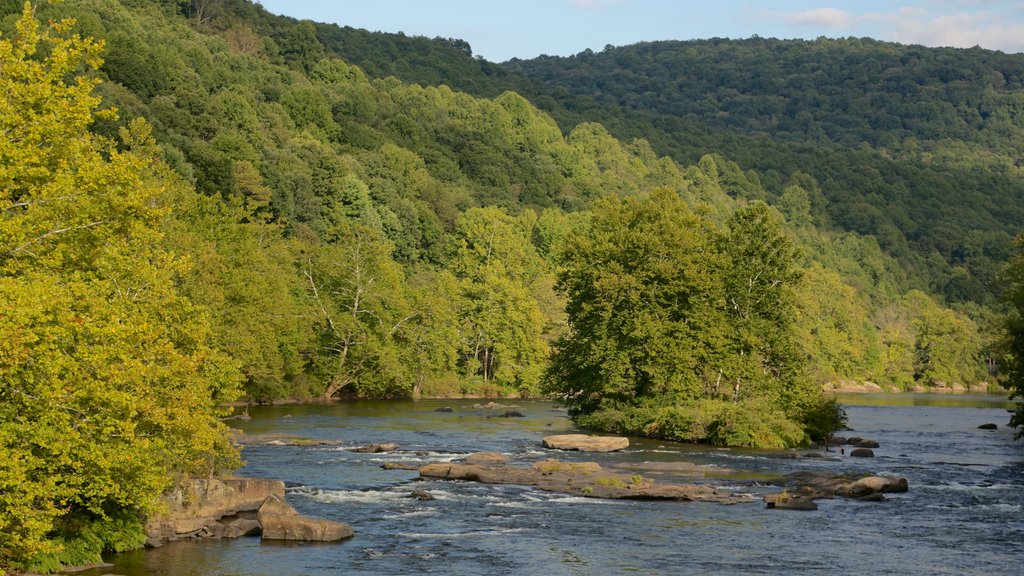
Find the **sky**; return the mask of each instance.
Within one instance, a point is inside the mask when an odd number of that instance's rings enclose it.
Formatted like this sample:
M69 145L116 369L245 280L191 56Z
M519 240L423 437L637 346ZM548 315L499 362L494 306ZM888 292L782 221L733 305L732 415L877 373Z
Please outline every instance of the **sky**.
M677 0L263 0L259 3L273 13L384 32L403 32L408 35L457 38L469 41L474 54L499 63L514 57L528 59L542 54L566 56L588 49L599 51L607 45L621 46L642 41L699 39L713 37L748 38L754 35L779 38L862 37L929 46L980 47L1012 53L1024 52L1024 0L867 0L827 3L802 0L705 0L698 2Z

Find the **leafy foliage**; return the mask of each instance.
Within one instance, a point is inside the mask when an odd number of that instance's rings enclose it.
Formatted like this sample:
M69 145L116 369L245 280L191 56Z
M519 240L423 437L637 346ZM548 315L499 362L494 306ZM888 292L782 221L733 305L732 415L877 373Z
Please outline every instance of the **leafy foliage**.
M651 422L636 422L642 430L680 437L683 429L690 438L756 446L792 445L803 441L803 432L794 433L803 407L818 401L820 390L804 376L802 361L792 336L794 286L799 277L794 248L765 204L756 202L738 210L723 230L693 211L674 191L658 190L647 200L609 198L595 204L589 229L569 236L560 262L559 287L566 294L570 332L558 341L546 381L546 390L567 402L576 413L585 415L610 408L617 410L654 399L660 406L682 406L673 416L691 422L690 411L698 404L700 412L710 414L707 426L668 422L669 413L653 410ZM600 423L600 418L580 419L580 423ZM602 426L619 427L606 421Z
M68 33L68 21L40 29L27 3L13 39L1 38L0 125L6 135L1 144L0 211L0 381L0 494L0 566L23 566L49 558L78 560L120 540L136 544L141 524L129 520L149 511L175 474L204 473L238 464L237 456L223 435L218 405L235 397L239 377L235 362L211 346L207 317L176 289L177 277L187 269L186 263L164 249L159 225L167 213L165 188L176 182L154 158L155 148L144 122L131 122L117 142L88 132L100 99L91 94L98 81L82 73L99 65L100 44ZM112 517L127 518L127 536L107 538L87 531L64 538L77 523L105 522Z
M1017 241L1018 252L1003 271L1003 280L1007 283L1006 298L1011 306L1011 311L1006 320L1004 338L1002 343L1005 371L1002 385L1011 392L1011 399L1024 397L1024 238L1019 237ZM1016 410L1012 414L1010 426L1018 428L1017 437L1024 435L1024 403L1018 402Z

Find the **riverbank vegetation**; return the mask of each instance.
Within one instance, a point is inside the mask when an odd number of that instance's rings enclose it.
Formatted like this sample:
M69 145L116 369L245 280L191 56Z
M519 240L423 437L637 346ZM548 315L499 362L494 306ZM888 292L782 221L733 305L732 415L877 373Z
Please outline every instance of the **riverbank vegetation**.
M754 172L710 150L688 165L658 154L645 139L618 140L599 122L562 125L518 93L503 90L486 99L450 89L368 76L361 68L332 56L314 24L273 17L249 2L70 1L30 6L0 1L0 128L0 542L0 567L47 569L96 557L99 550L137 546L141 521L173 479L237 466L237 455L224 438L219 407L230 401L472 394L561 396L584 426L666 438L751 446L789 446L829 432L842 422L838 407L821 399L821 384L842 380L874 381L906 390L985 381L999 365L1000 311L988 303L953 300L874 236L830 226L821 215L828 202L817 179L795 168L786 175Z

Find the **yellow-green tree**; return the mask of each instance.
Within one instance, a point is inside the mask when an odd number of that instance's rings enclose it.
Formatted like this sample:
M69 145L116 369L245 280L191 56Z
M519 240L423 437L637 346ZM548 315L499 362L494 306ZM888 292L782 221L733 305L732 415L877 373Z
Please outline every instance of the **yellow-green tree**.
M545 319L530 289L544 270L544 263L529 241L536 218L531 211L515 218L496 207L467 209L457 220L453 242L455 246L451 266L461 285L462 358L467 375L513 387L524 393L534 393L541 377L548 347L542 338Z
M100 64L101 44L70 34L70 21L40 27L26 3L15 37L0 39L0 221L0 569L28 567L51 571L63 563L98 559L99 548L122 548L140 545L141 519L176 474L205 473L238 460L224 438L215 407L234 396L240 374L232 362L209 346L209 328L203 312L176 292L175 282L186 265L163 248L159 224L169 215L164 203L167 186L175 185L159 162L145 122L132 122L118 143L95 136L87 130L97 114L96 79L88 74Z

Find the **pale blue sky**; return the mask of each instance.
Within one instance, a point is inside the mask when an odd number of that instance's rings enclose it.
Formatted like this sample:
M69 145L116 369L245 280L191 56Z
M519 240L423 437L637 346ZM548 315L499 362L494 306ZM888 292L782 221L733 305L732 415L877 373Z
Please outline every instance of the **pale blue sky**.
M1012 52L1024 52L1024 0L867 0L847 2L760 0L711 0L699 2L664 0L525 0L505 1L477 0L261 0L261 4L271 12L376 31L459 38L469 41L475 53L497 63L513 57L531 58L541 54L570 55L588 48L599 50L608 44L619 46L645 40L686 39L717 37L746 38L756 34L763 37L798 38L865 36L892 41L933 46L981 47Z

